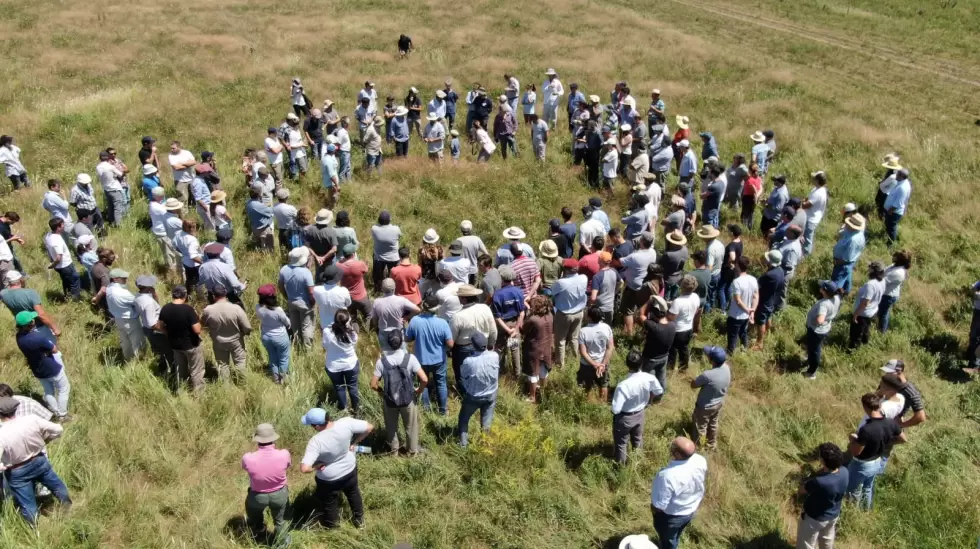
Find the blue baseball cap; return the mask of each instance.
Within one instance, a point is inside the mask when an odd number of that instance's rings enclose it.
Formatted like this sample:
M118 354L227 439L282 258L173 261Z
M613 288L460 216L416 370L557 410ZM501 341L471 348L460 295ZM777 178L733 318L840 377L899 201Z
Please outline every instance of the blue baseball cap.
M325 425L328 420L328 414L326 410L321 408L312 408L302 417L301 421L303 425L308 425L312 426L317 425Z
M332 153L336 151L336 146L331 144L327 146L327 151L328 153Z
M839 289L837 284L830 280L822 280L818 283L820 288L830 294L833 294L837 293Z
M709 345L704 347L703 352L713 364L719 364L724 363L727 359L727 353L722 347Z

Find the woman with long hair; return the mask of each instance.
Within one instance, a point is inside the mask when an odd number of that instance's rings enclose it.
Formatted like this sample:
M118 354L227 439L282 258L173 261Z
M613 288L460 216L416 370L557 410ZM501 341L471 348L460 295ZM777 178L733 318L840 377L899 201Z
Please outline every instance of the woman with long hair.
M258 304L256 308L256 314L260 322L261 330L261 341L268 354L268 362L271 376L277 384L284 384L289 371L290 355L290 340L289 331L291 326L288 316L279 305L277 297L277 289L275 285L267 284L258 288Z
M360 398L358 384L359 362L356 352L356 344L358 340L357 326L352 321L351 313L345 308L341 308L335 313L334 322L331 326L323 330L322 344L325 352L326 372L333 385L339 408L345 410L349 408L352 414L356 414L359 408Z
M418 251L418 264L422 271L422 278L419 283L420 296L423 300L430 293L435 291L440 287L437 278L438 264L444 257L444 248L438 244L440 237L434 229L431 228L423 234L423 241Z
M912 254L907 250L899 250L892 255L892 264L886 268L884 277L885 291L880 303L878 313L878 328L883 334L889 330L891 310L898 300L904 283L908 276L912 261Z
M763 190L763 182L759 172L759 166L754 163L750 165L748 178L744 182L742 193L742 204L741 221L743 226L747 229L751 230L754 222L754 216L756 205L762 196Z
M227 193L222 190L214 190L211 194L210 212L212 221L216 231L225 228L232 229L232 218L226 207L226 203Z
M540 403L540 390L544 386L552 365L553 325L552 304L550 299L543 295L536 295L530 299L530 316L526 317L521 329L523 340L523 352L524 356L523 365L524 373L527 377L527 385L530 402Z

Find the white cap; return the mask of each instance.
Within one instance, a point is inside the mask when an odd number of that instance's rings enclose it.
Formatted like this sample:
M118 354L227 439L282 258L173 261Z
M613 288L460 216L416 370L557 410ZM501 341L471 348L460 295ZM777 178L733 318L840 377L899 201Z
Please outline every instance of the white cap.
M690 148L690 144L689 140L685 139L683 139L678 143L678 147L681 148Z
M468 220L463 220L460 225L460 229L463 231L472 231L473 227L472 221Z
M92 178L88 174L84 173L79 173L76 177L76 183L86 184L90 184L92 182Z
M17 282L23 279L23 275L18 271L12 270L7 272L3 280L8 284Z
M88 234L77 237L77 243L86 246L90 244L94 240L94 236L89 234Z
M845 213L851 213L857 211L857 206L853 203L846 203L843 209Z

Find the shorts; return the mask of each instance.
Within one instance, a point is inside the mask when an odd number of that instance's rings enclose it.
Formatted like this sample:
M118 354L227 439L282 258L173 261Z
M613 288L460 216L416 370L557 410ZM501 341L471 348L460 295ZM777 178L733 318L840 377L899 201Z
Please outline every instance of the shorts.
M609 384L609 367L606 368L602 376L597 376L595 370L591 365L580 363L579 369L576 375L576 381L578 385L590 391L593 387L607 388Z
M765 324L772 316L774 311L771 309L758 308L756 311L754 316L755 324L760 325Z
M623 291L621 306L623 313L628 316L633 316L641 309L644 304L642 298L642 290L634 290L626 286Z
M547 379L550 372L551 366L544 361L526 358L524 361L524 372L527 377L529 383L536 383Z

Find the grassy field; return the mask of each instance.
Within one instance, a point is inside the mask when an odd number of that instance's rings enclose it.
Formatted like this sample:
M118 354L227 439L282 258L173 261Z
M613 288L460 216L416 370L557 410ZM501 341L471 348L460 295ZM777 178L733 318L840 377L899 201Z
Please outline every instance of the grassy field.
M77 419L50 449L53 463L68 483L76 504L69 517L43 520L35 534L7 506L0 524L0 547L218 548L248 545L238 532L247 480L238 463L256 423L273 421L297 461L311 432L298 419L329 392L321 351L294 354L294 383L279 389L264 374L264 352L256 334L248 340L250 374L240 387L211 383L202 399L172 394L144 360L120 368L118 341L85 306L54 303L61 284L44 273L43 235L48 217L39 207L45 179L94 171L98 151L112 145L133 169L141 135L180 140L187 149L215 151L240 223L246 192L235 174L242 149L260 145L266 126L278 124L289 107L288 80L299 75L317 106L330 96L347 115L365 78L399 98L416 85L426 101L447 76L462 90L476 80L499 94L505 70L539 85L548 66L604 98L615 81L627 78L642 106L650 87L662 88L669 113L690 115L693 130L715 133L724 158L749 149L748 134L765 127L776 130L781 154L771 173L786 172L793 196L806 194L808 172L822 168L829 174L831 203L812 258L803 265L765 351L735 357L735 383L722 420L721 449L709 455L709 494L683 545L692 548L789 548L795 535L797 481L813 464L812 448L828 439L842 445L861 416L859 396L876 385L881 362L899 356L910 365L909 377L924 391L930 421L909 433L910 444L897 448L871 514L846 508L839 532L840 548L946 549L972 547L980 527L980 389L959 376L958 344L965 340L971 308L967 286L976 279L978 169L978 3L974 0L923 6L906 0L876 1L589 2L558 0L547 4L410 2L253 3L236 0L68 4L44 0L8 2L1 12L0 131L17 137L35 186L0 200L0 208L20 211L28 243L18 253L63 329L62 346L73 384L72 407ZM424 548L614 547L621 535L652 531L649 509L650 479L668 459L667 442L685 429L695 396L685 383L705 364L698 362L692 372L672 375L667 399L647 414L645 449L622 469L611 462L609 409L583 401L569 368L557 373L542 407L526 405L510 383L502 387L494 433L461 451L450 435L455 418L425 417L422 441L430 452L416 460L375 456L360 459L368 529L304 529L293 534L294 546L385 549L402 539ZM590 196L569 164L567 135L559 131L543 167L530 159L434 169L414 142L411 162L386 164L383 178L367 180L357 172L341 198L364 242L377 211L387 207L413 247L431 225L449 242L461 218L470 218L489 246L499 244L502 228L520 224L536 244L562 205L578 208ZM814 300L813 281L828 276L838 209L847 201L872 206L880 157L894 150L913 172L912 208L901 226L902 244L915 252L915 263L888 335L850 355L842 351L847 325L835 325L820 379L810 383L794 372L801 364L804 314ZM143 202L105 241L133 275L157 269ZM39 392L11 336L0 342L0 378L23 392ZM272 281L281 263L235 242L236 257L253 287ZM294 202L319 207L318 172L293 187ZM881 222L874 220L862 263L887 257ZM289 485L300 509L310 506L313 479L293 471ZM418 50L409 60L396 60L394 42L402 31L413 36ZM722 316L711 316L698 343L721 342ZM368 419L381 426L380 402L371 394L363 407ZM373 363L377 350L364 343L361 363ZM626 376L620 355L613 370L614 381ZM610 213L626 206L622 186ZM11 317L0 313L0 324L12 334ZM753 236L747 246L757 256L762 244Z

